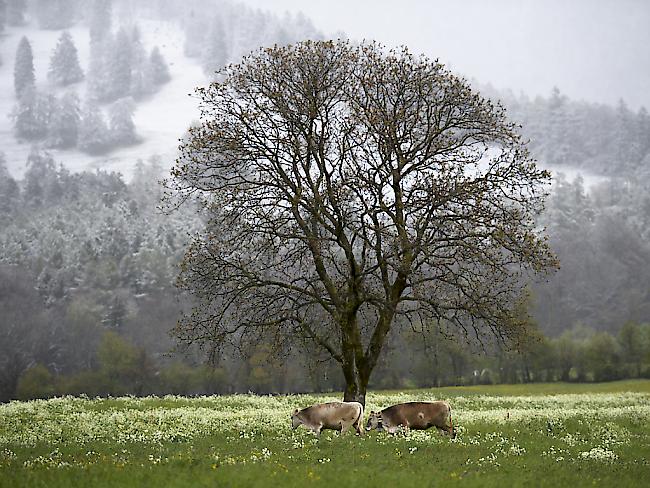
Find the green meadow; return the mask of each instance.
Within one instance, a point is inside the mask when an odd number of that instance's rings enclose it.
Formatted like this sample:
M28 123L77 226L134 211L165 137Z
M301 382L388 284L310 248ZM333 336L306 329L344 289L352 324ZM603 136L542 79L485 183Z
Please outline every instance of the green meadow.
M650 477L650 381L639 380L596 384L561 384L505 385L376 392L368 395L366 411L406 401L447 399L459 434L453 440L433 430L393 434L372 431L362 437L325 430L320 440L303 428L290 429L290 411L315 403L341 399L338 394L271 396L241 395L198 397L164 397L92 399L81 397L68 397L0 405L0 487L141 486L194 486L227 487L258 486L555 486L645 486Z

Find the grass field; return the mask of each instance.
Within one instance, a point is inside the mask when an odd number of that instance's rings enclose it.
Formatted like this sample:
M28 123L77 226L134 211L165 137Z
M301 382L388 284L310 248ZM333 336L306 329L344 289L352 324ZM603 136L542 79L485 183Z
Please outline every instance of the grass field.
M403 401L448 399L459 434L454 441L431 430L394 435L372 432L363 437L325 431L320 439L302 428L291 431L289 414L294 408L341 397L331 394L266 397L250 395L191 398L178 397L97 399L65 398L0 405L0 487L128 486L195 486L228 487L253 486L454 486L647 486L650 480L650 381L626 381L603 384L578 385L568 384L508 385L372 393L368 398L367 411Z

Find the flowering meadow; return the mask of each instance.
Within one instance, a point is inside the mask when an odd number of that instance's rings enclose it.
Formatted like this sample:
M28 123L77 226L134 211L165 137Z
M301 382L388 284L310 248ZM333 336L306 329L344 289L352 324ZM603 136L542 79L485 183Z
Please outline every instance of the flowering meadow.
M501 486L524 485L551 486L608 484L642 486L650 480L650 380L592 386L595 391L560 384L561 394L541 385L528 385L509 392L506 387L449 388L368 394L366 412L406 401L449 400L458 435L453 440L433 429L392 435L373 431L362 437L325 430L320 439L302 427L291 431L290 411L319 402L340 400L339 394L272 396L240 395L187 398L180 396L96 399L68 397L0 405L0 486L280 486L329 485L352 486L460 484L474 486Z

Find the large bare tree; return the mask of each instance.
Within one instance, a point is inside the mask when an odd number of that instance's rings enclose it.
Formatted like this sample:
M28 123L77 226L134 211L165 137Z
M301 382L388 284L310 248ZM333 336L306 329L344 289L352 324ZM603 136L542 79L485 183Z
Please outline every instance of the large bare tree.
M181 343L206 345L214 354L228 343L246 344L260 339L279 346L295 343L311 344L313 353L321 352L340 363L346 383L344 399L364 402L368 382L390 331L402 325L444 324L464 336L489 332L506 341L520 338L526 327L514 308L530 274L545 272L558 264L535 221L548 189L549 173L537 168L503 108L477 95L464 79L454 76L442 64L411 55L406 49L388 50L374 43L357 44L327 41L264 49L221 71L219 81L197 90L201 101L201 123L189 131L168 185L181 200L198 195L208 225L192 242L185 256L178 284L196 296L196 308L179 322L176 333Z

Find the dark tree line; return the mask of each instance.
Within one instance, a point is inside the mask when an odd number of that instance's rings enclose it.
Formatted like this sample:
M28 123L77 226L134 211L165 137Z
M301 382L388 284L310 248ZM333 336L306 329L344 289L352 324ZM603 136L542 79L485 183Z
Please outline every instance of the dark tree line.
M582 323L599 330L614 332L627 321L648 322L650 314L650 184L648 177L631 175L608 180L593 186L588 191L580 177L571 182L561 177L556 181L554 190L541 221L547 227L552 244L562 263L562 267L552 281L534 287L538 304L534 311L543 331L553 335L559 334L569 326Z
M555 88L549 97L529 98L482 87L493 98L503 100L514 120L523 124L522 131L529 139L532 153L544 165L551 165L558 176L540 223L547 226L551 243L563 266L550 283L535 286L536 302L534 314L545 334L557 335L568 328L582 323L597 330L615 333L626 321L647 322L650 315L650 271L647 265L650 255L649 239L650 219L650 120L645 107L632 111L621 100L615 107L571 100ZM580 170L586 176L573 179L561 175L564 167L569 175Z
M186 238L203 223L190 211L171 220L156 211L161 170L154 161L137 165L133 179L127 183L118 175L104 172L71 174L44 153L33 154L23 180L15 180L0 161L0 329L0 399L37 397L55 394L185 393L272 392L340 390L345 382L335 363L324 363L299 350L286 351L290 359L284 363L274 360L268 344L250 344L243 358L234 351L225 351L215 369L203 365L205 357L196 351L168 356L174 345L168 334L188 302L181 301L173 284ZM646 242L643 216L648 216L647 192L595 190L587 196L581 184L563 181L549 202L550 239L565 264L546 288L535 290L530 308L544 334L521 354L488 347L488 351L474 350L455 341L406 333L389 340L369 387L390 388L500 382L550 381L596 381L647 376L649 372L647 312L618 300L628 294L632 302L647 306L646 285L633 286L646 265L634 259L635 247ZM610 252L597 259L574 240L583 230L575 224L576 215L591 226L594 208L617 213L602 220L599 231L589 233L590 248ZM611 279L603 288L618 292L618 298L603 301L597 281ZM600 262L628 262L628 269L618 264L601 272ZM618 237L631 247L610 247L608 243ZM638 229L636 237L629 230L622 235L621 226ZM597 278L580 277L586 271L599 273Z
M172 345L166 333L174 324L180 304L174 288L175 268L194 221L186 215L172 218L163 217L156 209L159 193L156 182L161 176L159 162L139 163L132 181L127 185L119 174L102 172L71 173L56 164L48 154L36 152L30 155L24 179L16 182L7 171L4 159L0 160L0 265L2 269L3 296L0 328L6 355L2 353L2 398L6 399L13 394L20 371L39 363L55 374L79 373L97 365L96 350L106 332L112 331L156 357L170 350Z

